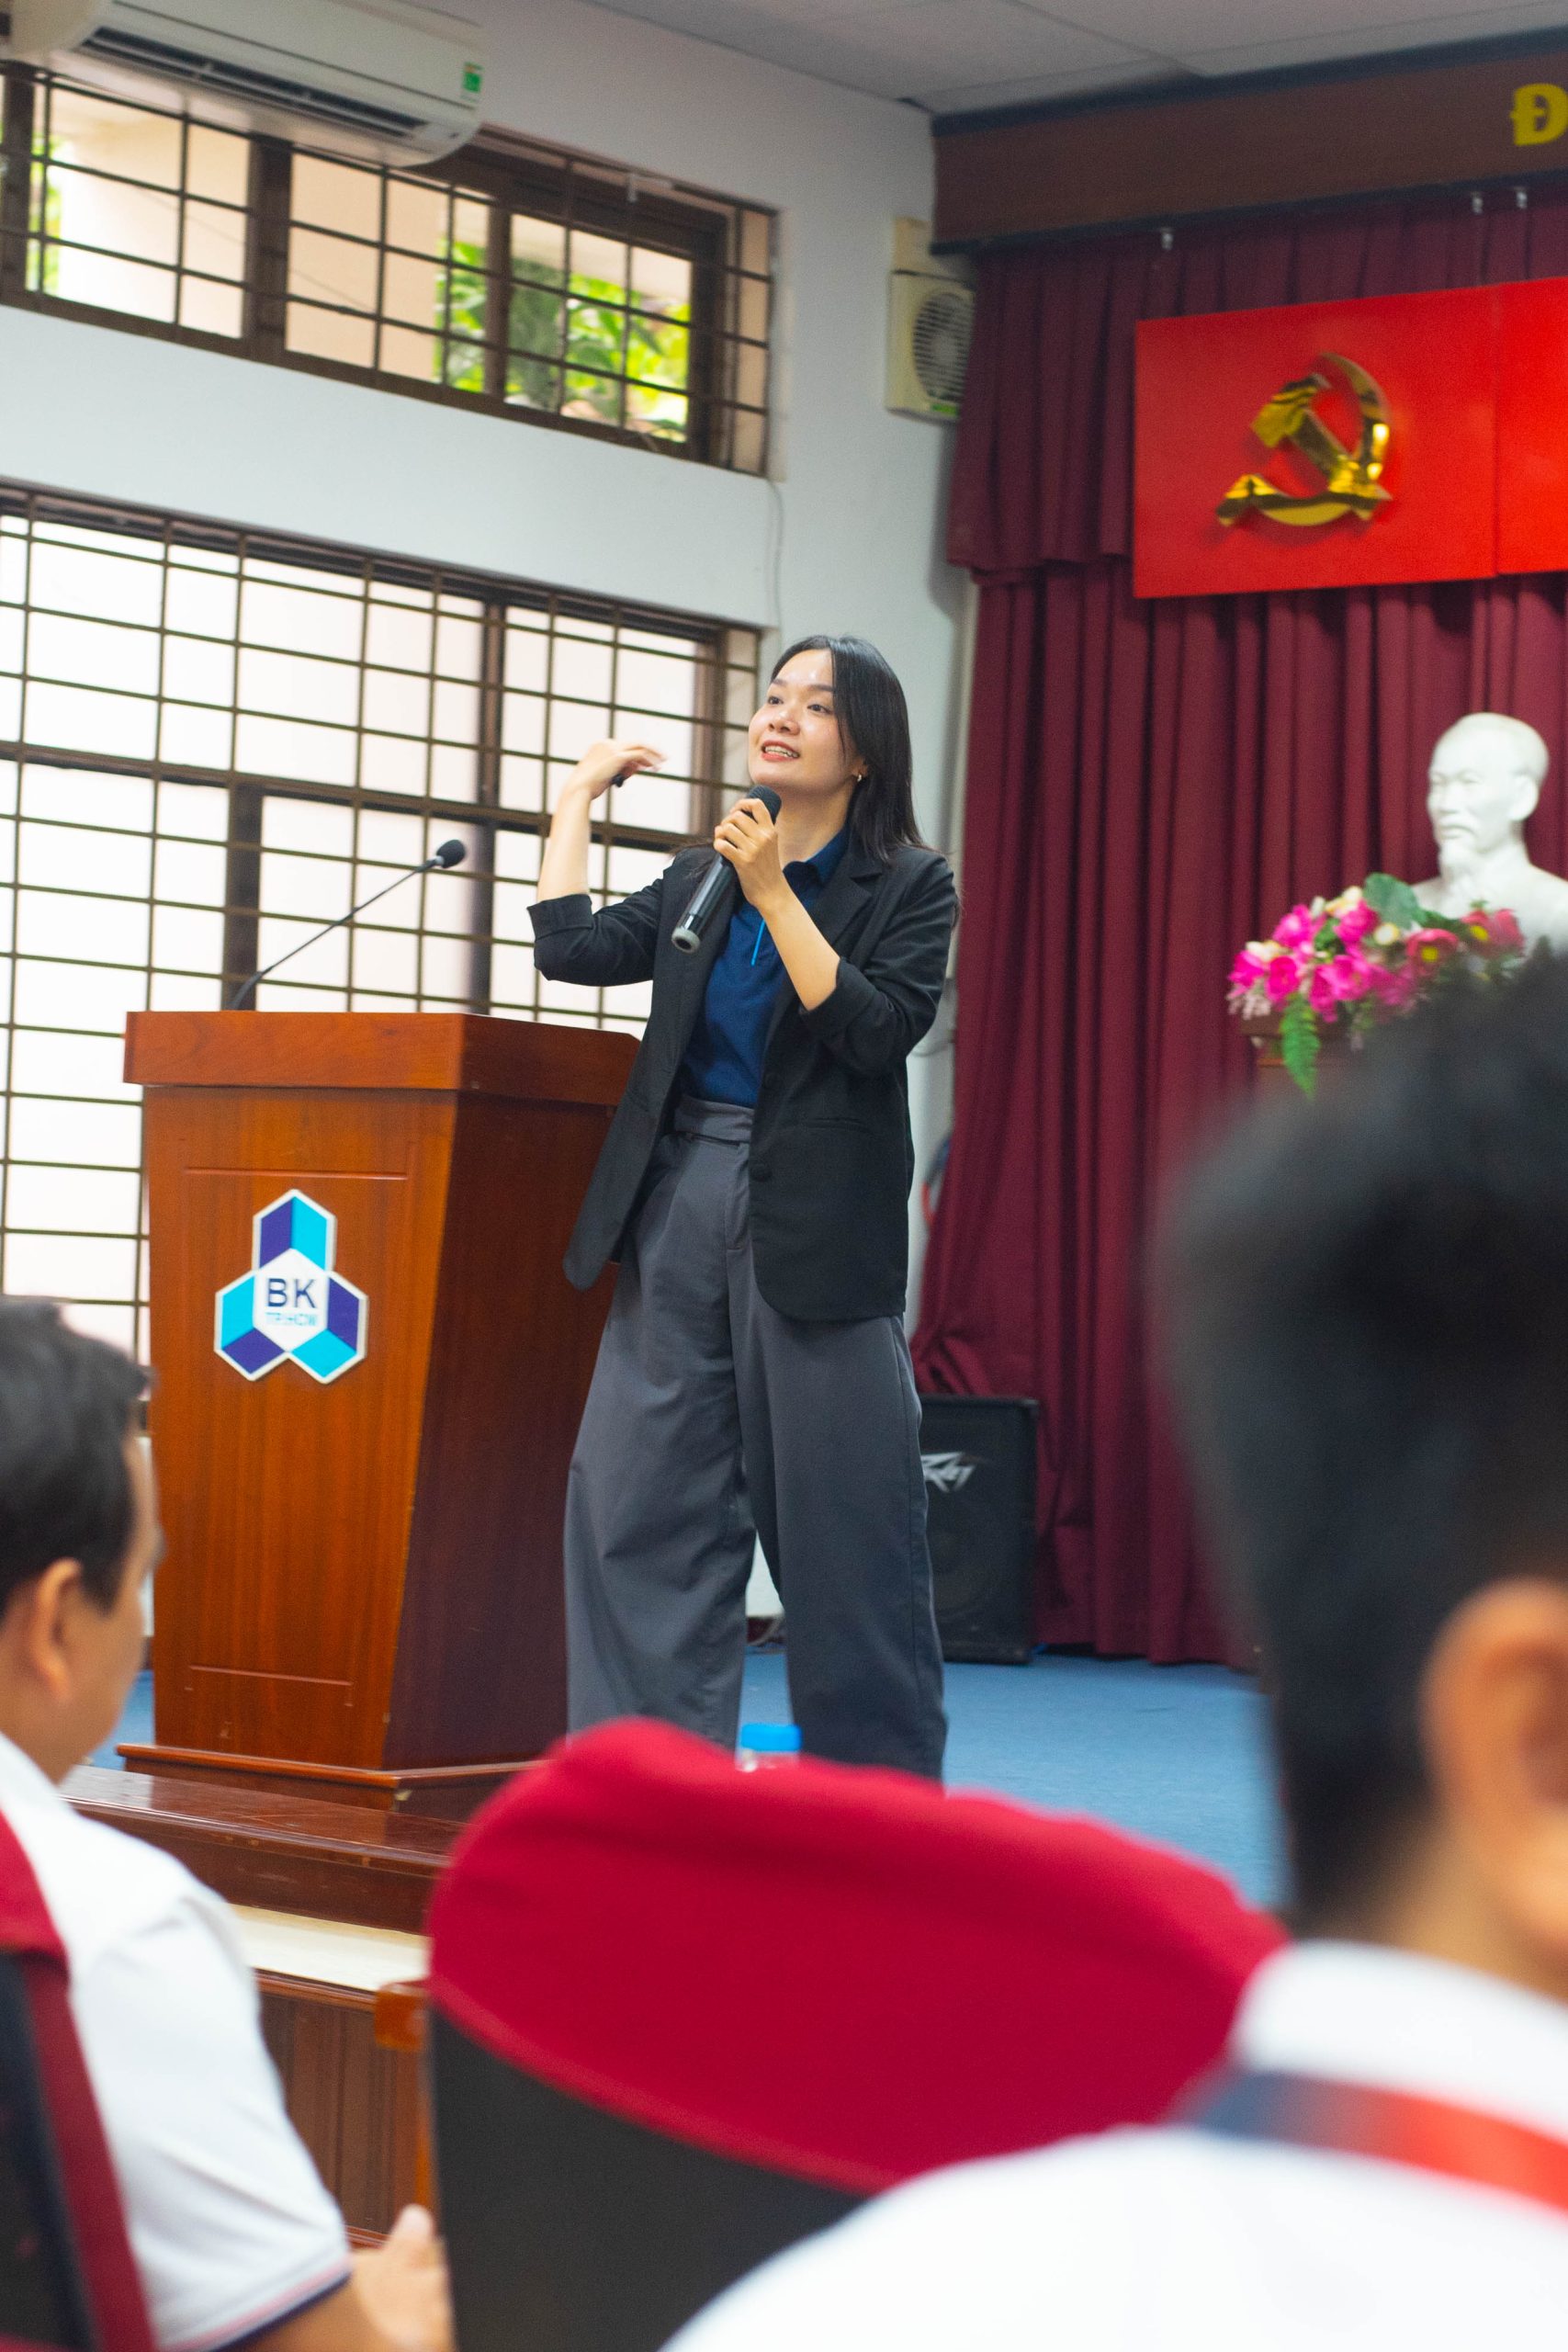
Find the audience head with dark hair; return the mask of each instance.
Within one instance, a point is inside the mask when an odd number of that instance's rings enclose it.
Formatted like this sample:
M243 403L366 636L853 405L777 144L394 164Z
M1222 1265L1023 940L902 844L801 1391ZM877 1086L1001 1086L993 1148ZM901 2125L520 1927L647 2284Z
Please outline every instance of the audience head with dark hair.
M142 1639L141 1590L160 1542L151 1469L137 1432L145 1375L122 1351L67 1327L52 1304L0 1298L0 1728L57 1780L112 1731L140 1663Z
M1244 1125L1200 1170L1168 1223L1163 1263L1168 1360L1217 1545L1261 1652L1274 1709L1302 1927L1423 1949L1568 1994L1568 960L1534 965L1514 987L1457 989L1376 1041L1317 1097Z

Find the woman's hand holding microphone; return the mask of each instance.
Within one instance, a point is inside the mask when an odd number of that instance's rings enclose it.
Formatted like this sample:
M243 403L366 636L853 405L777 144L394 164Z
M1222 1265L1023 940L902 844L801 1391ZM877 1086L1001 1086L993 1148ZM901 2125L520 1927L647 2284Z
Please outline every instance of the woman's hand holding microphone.
M765 920L794 897L785 881L774 822L761 800L749 797L719 821L714 835L714 849L735 868L744 896Z
M734 867L746 898L764 921L801 1005L808 1011L826 1001L837 984L840 958L785 878L775 824L763 802L751 797L742 801L719 822L714 836L715 850Z

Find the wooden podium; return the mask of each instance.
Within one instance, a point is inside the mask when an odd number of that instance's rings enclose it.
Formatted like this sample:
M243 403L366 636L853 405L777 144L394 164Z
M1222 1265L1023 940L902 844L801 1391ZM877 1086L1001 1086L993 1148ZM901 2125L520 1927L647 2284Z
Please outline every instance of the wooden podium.
M155 1594L153 1744L124 1751L132 1767L456 1817L565 1727L561 1535L567 1469L609 1295L574 1293L559 1263L574 1216L631 1062L633 1040L607 1033L446 1014L151 1012L130 1017L125 1073L144 1089L150 1204L153 1435L168 1548Z

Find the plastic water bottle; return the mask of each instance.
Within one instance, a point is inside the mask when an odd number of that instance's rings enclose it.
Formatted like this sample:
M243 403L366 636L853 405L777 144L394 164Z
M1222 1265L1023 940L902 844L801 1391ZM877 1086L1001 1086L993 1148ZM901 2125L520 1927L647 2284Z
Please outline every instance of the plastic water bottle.
M799 1759L801 1749L801 1734L795 1725L763 1723L747 1723L740 1726L737 1753L738 1767L743 1770L794 1766Z

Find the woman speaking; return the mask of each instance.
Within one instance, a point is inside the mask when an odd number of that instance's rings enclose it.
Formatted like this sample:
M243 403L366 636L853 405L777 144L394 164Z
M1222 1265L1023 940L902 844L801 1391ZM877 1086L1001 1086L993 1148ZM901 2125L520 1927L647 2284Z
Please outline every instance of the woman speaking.
M735 869L740 890L687 954L671 938L712 858L705 846L681 853L658 882L595 914L586 889L592 806L620 775L659 763L651 747L624 741L596 744L573 771L553 820L532 916L538 968L547 978L594 986L652 982L648 1026L570 1240L566 1272L583 1289L616 1257L620 1271L570 1473L565 1540L571 1726L626 1714L659 1716L728 1746L737 1735L744 1653L744 1599L757 1532L786 1610L788 1685L807 1752L940 1776L944 1730L914 1380L903 1327L911 1154L906 1061L936 1016L956 906L951 869L915 830L908 714L899 681L876 649L855 638L811 637L783 655L749 730L749 775L778 796L776 823L760 799L743 799L718 825L712 846Z

